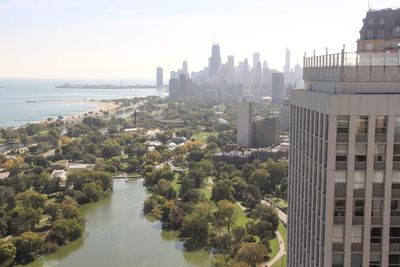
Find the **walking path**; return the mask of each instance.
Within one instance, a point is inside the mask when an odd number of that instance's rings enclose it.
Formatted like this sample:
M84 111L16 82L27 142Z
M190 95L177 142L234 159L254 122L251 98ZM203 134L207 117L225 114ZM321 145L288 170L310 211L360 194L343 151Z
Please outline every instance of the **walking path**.
M282 236L279 231L276 231L275 233L279 243L279 250L275 257L265 264L264 263L264 267L270 267L274 265L277 262L285 255L286 255L286 250L284 240ZM271 206L275 209L277 213L279 218L286 227L287 224L287 214L286 214L281 210L277 207L268 201L262 200L261 203L266 205Z

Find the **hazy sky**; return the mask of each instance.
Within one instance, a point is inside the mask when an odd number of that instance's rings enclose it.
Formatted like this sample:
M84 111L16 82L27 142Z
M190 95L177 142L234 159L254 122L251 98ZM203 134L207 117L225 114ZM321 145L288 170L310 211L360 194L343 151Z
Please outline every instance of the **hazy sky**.
M234 55L236 63L247 57L251 63L253 52L260 52L263 60L267 59L269 66L281 70L283 65L285 49L289 47L292 51L292 63L301 62L304 51L311 53L314 48L322 54L327 45L332 52L340 51L342 44L346 44L348 50L355 50L355 45L368 5L368 0L213 0L16 0L0 0L0 77L49 78L106 78L129 79L154 79L156 66L163 66L165 74L165 79L169 78L169 71L178 69L184 59L189 61L189 71L202 69L208 62L214 35L218 36L224 63L228 55ZM374 9L400 6L400 0L370 0Z

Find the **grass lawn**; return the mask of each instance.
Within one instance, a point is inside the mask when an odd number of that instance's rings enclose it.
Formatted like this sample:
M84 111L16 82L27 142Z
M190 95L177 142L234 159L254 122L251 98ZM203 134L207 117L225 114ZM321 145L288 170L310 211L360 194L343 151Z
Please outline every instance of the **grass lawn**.
M177 174L172 182L172 185L174 189L178 192L179 192L180 186L178 179L178 178Z
M239 205L237 205L238 215L237 219L236 226L240 226L245 227L246 225L250 220L246 215L246 214Z
M286 255L284 255L279 261L275 263L272 267L286 267Z
M207 200L210 200L211 198L211 189L207 187L204 187L199 190L203 193L204 193L205 196Z
M279 243L277 238L274 238L274 239L270 241L270 245L271 251L268 255L270 260L274 258L277 254L279 250ZM287 242L287 230L285 226L284 226L282 222L279 222L278 229L279 232L282 236L286 246ZM273 265L273 267L284 266L286 267L286 256L285 256L278 261L278 262Z
M204 143L206 143L207 138L211 135L215 135L217 133L203 132L199 132L201 133L197 133L190 138L196 141L200 141Z

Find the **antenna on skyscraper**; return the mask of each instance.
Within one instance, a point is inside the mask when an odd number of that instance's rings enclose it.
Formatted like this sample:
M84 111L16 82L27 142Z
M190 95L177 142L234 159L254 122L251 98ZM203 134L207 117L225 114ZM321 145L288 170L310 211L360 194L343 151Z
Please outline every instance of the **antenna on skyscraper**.
M372 1L368 0L368 11L372 10L371 9L371 2Z

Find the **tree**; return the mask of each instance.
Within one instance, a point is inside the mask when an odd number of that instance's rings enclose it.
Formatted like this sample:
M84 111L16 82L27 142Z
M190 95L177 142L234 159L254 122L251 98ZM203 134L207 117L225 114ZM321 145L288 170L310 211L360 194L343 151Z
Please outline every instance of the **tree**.
M72 241L75 240L81 236L83 232L83 228L81 224L74 219L58 219L58 220L54 222L51 233L51 239L55 241L60 245L62 245L68 242L68 241Z
M235 201L234 196L234 189L232 186L231 182L228 180L219 180L213 185L212 192L211 201L212 199L215 203L221 200L227 200L233 202Z
M38 234L31 232L26 232L16 239L15 246L17 250L16 257L17 261L18 261L22 263L27 263L35 260L36 258L39 254L41 250L44 243L40 236Z
M253 212L252 211L252 216L253 218L269 222L272 224L274 233L277 229L279 224L279 218L276 212L272 207L264 205L265 204L258 204L255 208Z
M264 262L264 257L267 255L268 251L267 247L261 244L257 244L243 243L240 248L237 252L235 258L236 261L241 261L245 262L251 266L254 267Z
M44 204L47 198L43 195L32 190L27 190L24 192L20 193L16 195L17 202L25 208L31 208L36 209L45 207L44 206Z
M176 197L176 191L173 187L172 184L164 179L161 179L158 183L156 189L157 193L162 196L168 199L172 199Z
M236 204L226 200L222 200L217 203L218 210L215 215L215 220L217 224L223 227L226 227L228 232L228 238L229 246L230 248L231 238L231 228L233 224L234 224L236 220L238 215L237 208Z
M270 178L270 174L265 170L261 169L258 169L254 171L250 177L249 182L255 186L260 189L260 191L264 194L270 193L273 190Z
M12 210L11 210L9 214L8 221L9 232L13 234L16 234L24 232L33 230L35 227L35 225L39 223L40 218L42 214L42 211L43 210L39 209L17 207Z
M195 181L195 184L196 188L200 188L202 185L206 176L205 172L200 168L193 168L188 171L187 176Z
M201 161L204 156L204 152L203 152L199 150L196 150L189 152L188 159L190 161L198 162Z
M191 190L196 188L196 184L195 180L188 177L184 177L181 182L181 186L179 192L179 197L183 198L187 192L189 192Z
M256 169L254 165L250 163L247 163L242 166L242 176L247 180L249 179L252 174Z
M16 255L16 247L10 242L5 242L1 244L0 245L0 263L2 264L6 262L9 263L5 266L12 264Z
M253 235L258 236L263 243L267 243L268 241L269 240L274 238L274 231L272 223L271 223L267 221L259 220L254 220L256 221L251 221L247 223L246 227L249 233Z
M260 190L255 186L253 185L248 185L245 191L244 204L247 206L245 207L253 208L260 202L262 198Z
M60 204L54 202L50 202L46 204L44 208L44 213L50 216L51 221L53 222L57 220L57 219L61 217L61 208Z

